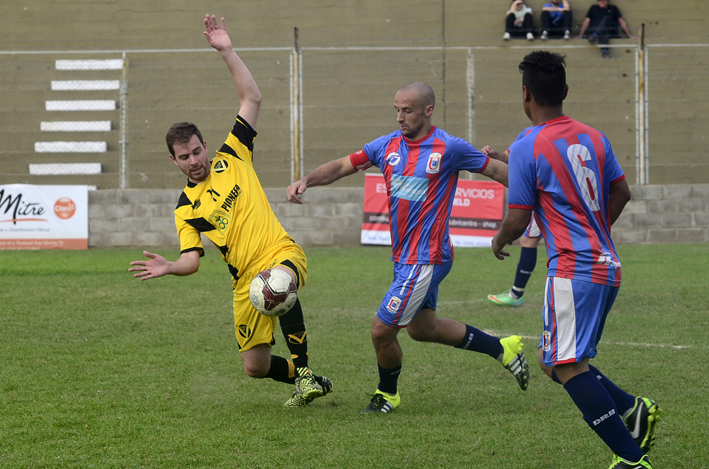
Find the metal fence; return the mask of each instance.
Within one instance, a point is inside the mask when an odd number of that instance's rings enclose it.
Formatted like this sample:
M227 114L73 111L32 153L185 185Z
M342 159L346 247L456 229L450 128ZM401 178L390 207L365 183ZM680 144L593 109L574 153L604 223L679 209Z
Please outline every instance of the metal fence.
M16 52L0 54L0 130L8 144L0 149L0 183L87 184L102 188L175 188L184 183L184 177L171 165L164 142L164 131L175 121L190 120L200 127L210 150L218 149L231 126L239 106L231 78L219 56L211 49L190 50L142 50L35 53ZM264 97L255 152L256 168L265 187L281 187L320 164L360 149L363 144L394 129L393 94L404 84L418 80L430 83L438 95L434 123L480 147L488 143L503 150L528 122L521 109L521 80L516 67L531 45L502 47L408 48L271 48L237 50L252 72ZM709 98L707 87L709 48L704 45L613 45L613 60L602 59L596 48L551 40L543 48L567 54L569 92L564 111L607 134L631 183L646 184L709 182L709 164L702 154ZM362 184L355 178L341 184Z

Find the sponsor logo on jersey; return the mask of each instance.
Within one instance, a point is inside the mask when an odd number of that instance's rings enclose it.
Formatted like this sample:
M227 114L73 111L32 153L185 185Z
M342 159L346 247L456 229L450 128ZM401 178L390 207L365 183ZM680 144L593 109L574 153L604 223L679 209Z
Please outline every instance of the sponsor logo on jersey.
M193 211L194 210L198 209L201 205L201 200L199 199L197 199L192 206Z
M398 165L401 160L401 158L399 154L395 152L391 152L386 156L385 160L387 164L391 166L395 166Z
M208 220L222 236L228 230L230 223L230 218L228 214L223 212L219 210L215 210L210 216Z
M434 174L439 173L440 169L440 164L442 156L440 153L432 153L429 157L426 170L427 174Z
M246 325L242 325L244 324L238 326L238 332L240 336L246 339L248 339L251 335L251 329Z
M412 201L425 201L428 190L429 179L409 176L392 175L390 183L391 183L391 196Z
M612 254L608 253L602 253L596 262L597 264L608 265L613 267L618 268L621 266L620 262L614 260Z
M241 190L239 186L235 184L223 203L222 202L221 208L227 212L231 211L234 203L240 194Z
M223 160L218 160L215 164L213 168L216 173L221 173L227 170L228 169L228 165L227 161Z
M401 304L401 299L397 297L392 297L389 301L386 307L390 312L395 313L397 312Z
M543 350L546 352L550 351L551 348L550 333L549 331L544 331L543 336Z

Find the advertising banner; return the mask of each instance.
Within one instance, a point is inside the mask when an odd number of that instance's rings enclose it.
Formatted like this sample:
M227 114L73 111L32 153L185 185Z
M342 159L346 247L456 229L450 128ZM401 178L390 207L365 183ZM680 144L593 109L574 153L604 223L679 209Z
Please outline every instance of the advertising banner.
M73 185L68 186L12 184L14 185L0 185L0 250L74 249L88 249L88 186Z
M449 231L452 244L457 247L489 247L493 236L499 230L503 218L505 189L503 185L493 181L476 181L459 179L449 222ZM361 236L361 244L391 245L391 239L385 182L383 175L367 173L365 179L364 212Z

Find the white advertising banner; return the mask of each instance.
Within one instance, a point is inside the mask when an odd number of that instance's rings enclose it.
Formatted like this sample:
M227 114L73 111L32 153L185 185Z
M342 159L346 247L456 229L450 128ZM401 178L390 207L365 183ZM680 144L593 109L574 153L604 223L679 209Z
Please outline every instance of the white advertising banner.
M11 185L0 185L0 250L74 249L88 249L88 186L80 185L65 186L51 185L34 185L15 184Z

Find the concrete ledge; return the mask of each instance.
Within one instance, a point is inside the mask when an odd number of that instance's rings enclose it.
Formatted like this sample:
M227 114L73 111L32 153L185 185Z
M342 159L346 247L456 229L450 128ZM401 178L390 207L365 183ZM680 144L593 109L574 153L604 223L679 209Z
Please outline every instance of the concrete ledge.
M709 242L709 184L686 186L631 186L633 199L614 226L613 237L616 244L677 243L696 243ZM182 190L105 190L89 192L89 247L179 247L174 221L174 208ZM364 188L341 188L319 187L310 189L304 195L304 205L295 205L286 201L284 189L265 189L272 207L285 229L301 246L359 246L363 210Z

